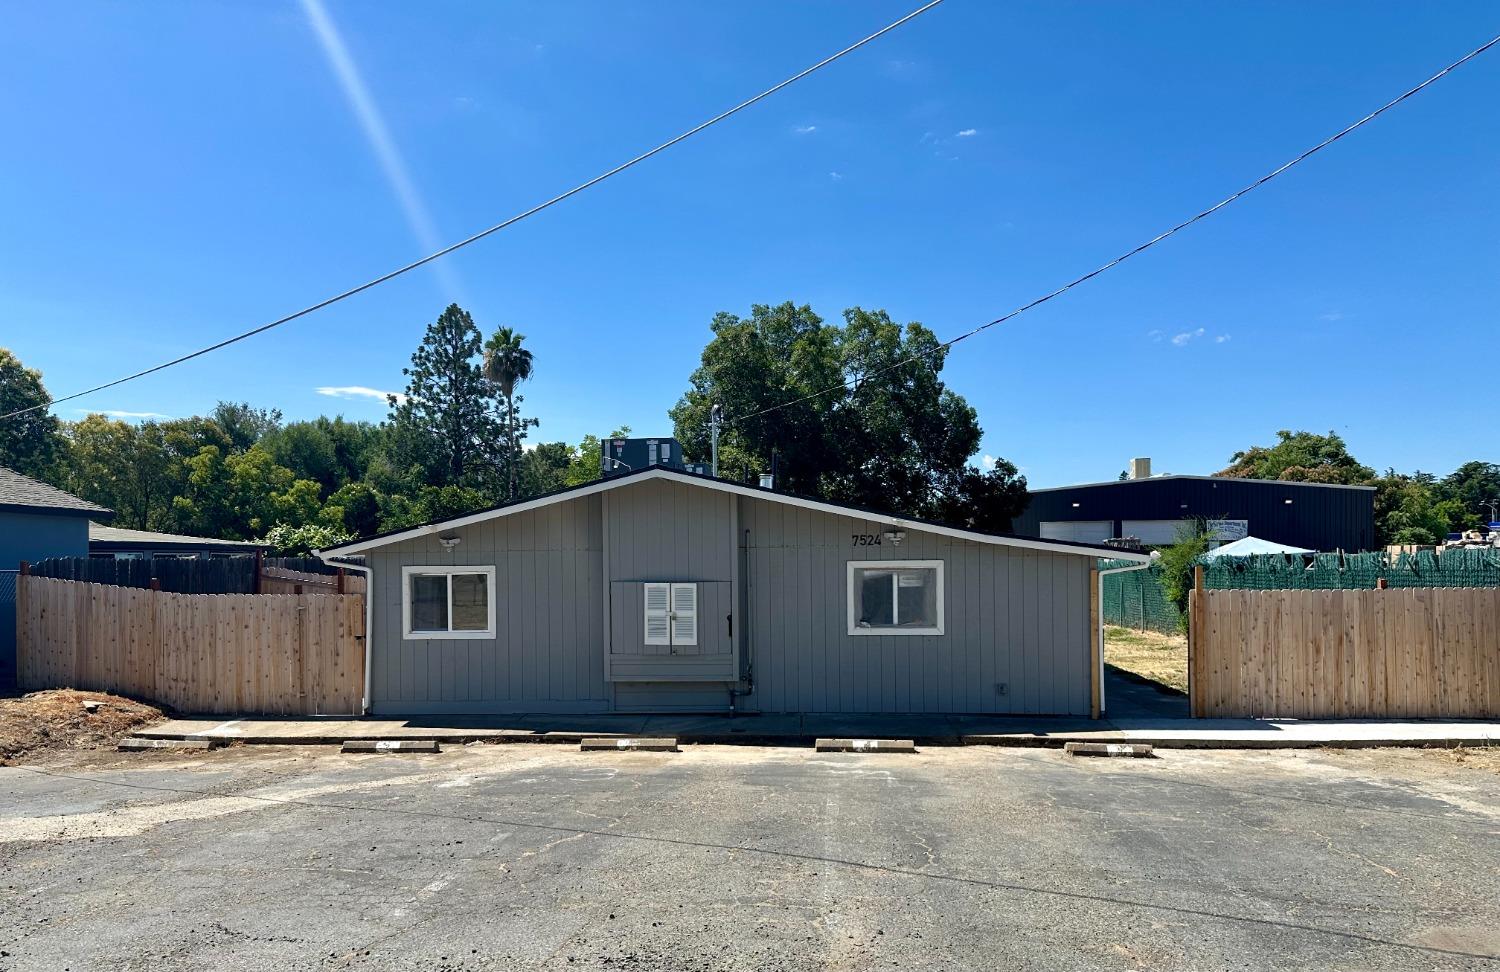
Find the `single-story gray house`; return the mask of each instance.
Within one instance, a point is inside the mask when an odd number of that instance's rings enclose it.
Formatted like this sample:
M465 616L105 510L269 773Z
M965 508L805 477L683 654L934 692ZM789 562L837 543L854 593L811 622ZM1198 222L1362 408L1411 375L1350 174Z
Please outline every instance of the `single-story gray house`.
M359 553L369 574L366 710L378 714L669 712L1090 714L1097 711L1101 676L1095 571L1101 558L1146 563L1147 555L1097 545L988 534L833 504L664 467L650 467L511 504L319 551L330 562Z

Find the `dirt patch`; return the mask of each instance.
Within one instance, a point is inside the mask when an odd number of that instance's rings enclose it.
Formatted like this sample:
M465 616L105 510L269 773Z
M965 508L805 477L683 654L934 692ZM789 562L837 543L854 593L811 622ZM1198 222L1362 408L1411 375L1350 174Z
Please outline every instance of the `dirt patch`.
M1107 663L1180 692L1187 692L1187 641L1185 636L1164 634L1110 626L1105 630L1105 659Z
M112 748L120 739L139 728L165 718L160 710L149 705L104 693L63 689L35 692L18 698L0 699L0 765L11 765L23 758L34 759L58 752ZM99 703L91 713L85 701Z

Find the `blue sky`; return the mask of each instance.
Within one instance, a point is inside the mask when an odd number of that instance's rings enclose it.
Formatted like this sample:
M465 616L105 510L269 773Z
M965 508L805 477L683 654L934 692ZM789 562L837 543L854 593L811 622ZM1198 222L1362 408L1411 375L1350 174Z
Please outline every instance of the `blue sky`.
M662 434L719 310L745 312L752 302L807 301L827 319L858 303L952 335L1023 303L1237 189L1500 31L1500 10L1490 3L948 3L750 111L602 186L418 273L205 359L58 408L182 416L207 410L221 397L279 407L288 416L383 417L377 400L320 395L318 388L393 389L426 324L452 299L470 309L486 332L504 323L525 332L538 366L526 396L546 441L625 424ZM13 4L0 34L0 338L63 395L274 318L506 217L694 124L903 14L917 3L324 3L325 22L300 3ZM944 377L979 409L986 454L1010 457L1037 486L1114 477L1132 455L1152 455L1158 471L1205 473L1281 428L1337 429L1367 464L1444 472L1471 458L1492 460L1500 283L1500 52L1494 51L1209 221L1055 302L956 348Z

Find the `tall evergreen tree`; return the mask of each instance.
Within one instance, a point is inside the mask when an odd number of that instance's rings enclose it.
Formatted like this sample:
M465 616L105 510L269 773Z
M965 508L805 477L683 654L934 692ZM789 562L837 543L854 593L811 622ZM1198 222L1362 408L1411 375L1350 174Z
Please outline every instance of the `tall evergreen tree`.
M390 396L392 449L397 464L421 484L438 487L458 486L483 490L492 484L495 453L504 431L496 415L491 386L481 370L481 334L469 313L453 303L430 325L404 373L408 379L405 396Z

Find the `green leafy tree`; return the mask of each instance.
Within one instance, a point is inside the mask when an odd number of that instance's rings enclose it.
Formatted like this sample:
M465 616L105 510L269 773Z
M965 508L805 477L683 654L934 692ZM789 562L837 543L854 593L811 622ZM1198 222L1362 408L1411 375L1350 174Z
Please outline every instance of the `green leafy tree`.
M1445 500L1458 504L1457 516L1450 520L1450 529L1455 531L1472 529L1497 518L1495 514L1500 512L1500 464L1470 460L1441 481L1438 487L1439 495Z
M706 458L710 452L709 417L713 404L721 405L727 418L720 445L721 475L777 469L779 488L830 500L936 516L953 516L962 510L964 491L979 488L968 461L977 451L981 433L973 407L943 384L940 376L946 356L935 335L920 323L896 324L885 311L845 310L842 325L825 323L809 306L753 305L748 319L721 311L710 324L713 335L682 399L671 412L677 436L691 455ZM995 515L975 510L972 517L1005 520L1019 510L1007 510ZM1009 490L990 488L989 495L1007 497ZM821 394L846 382L853 386Z
M1179 623L1185 632L1188 624L1188 600L1194 581L1194 569L1202 556L1210 549L1212 538L1203 520L1193 519L1182 526L1178 532L1176 542L1161 549L1157 568L1165 598L1177 606L1179 613Z
M182 472L181 465L168 448L162 426L150 421L137 425L92 414L66 427L65 475L61 483L72 493L116 511L115 526L146 530L166 527L171 513L171 504Z
M1215 475L1228 477L1353 485L1368 485L1375 477L1374 470L1360 463L1350 454L1344 441L1337 433L1330 431L1326 436L1304 431L1277 431L1278 442L1272 446L1254 446L1231 456L1230 465Z
M501 442L504 429L494 413L491 383L484 378L480 365L481 335L470 314L453 303L428 328L422 342L403 371L409 381L404 399L392 395L390 420L391 458L394 468L416 478L414 486L453 487L481 490L492 484L496 443Z
M63 448L59 420L46 409L52 400L44 385L39 371L24 366L16 355L0 346L0 416L31 407L35 410L5 420L0 430L0 465L34 478L51 481Z
M244 451L278 429L283 415L278 409L257 409L248 404L219 401L208 418L218 425L228 439L232 451Z
M586 434L574 451L565 474L564 485L573 486L599 479L601 475L602 450L601 439L591 434ZM630 426L622 426L613 430L609 435L609 439L628 437L631 432Z
M1442 542L1448 532L1461 530L1466 513L1461 502L1453 499L1443 499L1436 476L1421 471L1408 475L1390 469L1376 480L1375 510L1377 543L1382 546L1390 544L1436 544Z
M308 556L315 550L325 549L351 541L354 537L335 528L319 524L304 524L296 526L279 524L270 529L261 540L274 556Z
M568 471L575 457L575 448L566 442L538 443L534 448L524 454L521 466L518 496L524 498L551 492L566 486Z
M379 532L381 515L381 496L370 484L362 482L349 482L342 486L327 498L319 521L338 528L354 537L367 537Z
M521 422L517 409L519 400L515 393L516 386L530 379L533 372L533 354L523 346L524 336L508 327L500 327L485 344L483 356L483 372L486 379L495 385L504 404L503 419L506 431L507 449L504 456L504 464L507 486L506 497L511 500L516 498L517 472L521 457L520 439L524 437L525 422Z

